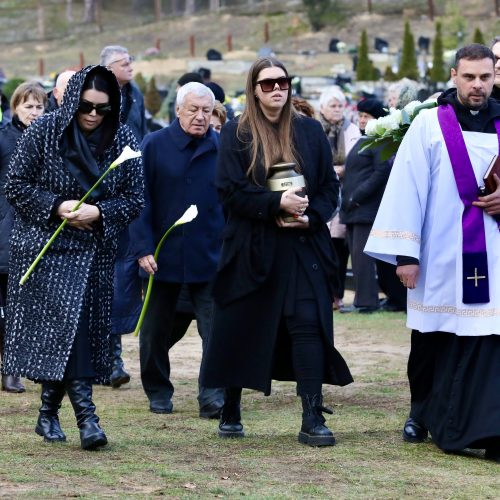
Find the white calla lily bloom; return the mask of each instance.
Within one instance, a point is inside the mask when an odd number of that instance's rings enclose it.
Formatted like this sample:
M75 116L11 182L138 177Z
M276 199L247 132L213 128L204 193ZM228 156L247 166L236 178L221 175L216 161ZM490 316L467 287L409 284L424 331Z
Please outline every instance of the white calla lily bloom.
M143 154L139 151L136 151L132 150L127 144L123 150L119 157L115 160L113 162L110 166L110 168L115 168L122 163L128 160L137 158L141 156Z
M185 212L174 224L174 226L176 226L191 222L193 220L197 217L198 213L197 206L195 205L191 205Z

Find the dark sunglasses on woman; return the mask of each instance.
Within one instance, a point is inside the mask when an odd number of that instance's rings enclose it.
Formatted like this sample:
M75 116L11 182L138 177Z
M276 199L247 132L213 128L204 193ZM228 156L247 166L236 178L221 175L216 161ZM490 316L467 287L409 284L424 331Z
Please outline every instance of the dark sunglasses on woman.
M78 112L85 114L89 114L95 109L96 113L101 116L105 116L107 114L112 110L112 106L108 103L99 104L95 104L84 100L81 100L78 105Z
M291 77L279 77L281 78L271 79L271 78L258 81L257 80L257 84L260 85L262 91L266 93L268 92L272 92L277 84L278 84L280 90L289 90L291 83Z

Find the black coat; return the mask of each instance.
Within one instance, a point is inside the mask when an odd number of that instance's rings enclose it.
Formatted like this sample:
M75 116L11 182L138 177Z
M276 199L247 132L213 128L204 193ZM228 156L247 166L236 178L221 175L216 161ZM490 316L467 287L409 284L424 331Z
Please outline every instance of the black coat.
M9 241L13 223L13 210L5 198L5 185L9 162L17 142L23 131L15 122L8 122L0 131L0 274L8 274L9 248Z
M294 380L290 338L281 327L283 312L290 296L296 296L296 268L301 266L312 286L318 304L325 348L325 382L344 385L352 381L348 368L333 344L332 293L330 286L335 267L330 237L325 223L332 215L336 207L339 184L333 173L331 149L318 121L303 117L293 120L294 141L307 186L309 206L306 212L310 221L310 229L283 229L276 226L275 217L279 212L281 193L273 192L250 181L246 174L250 161L248 147L236 137L237 121L229 122L222 130L216 182L228 219L224 234L223 250L214 285L215 309L213 328L208 341L201 370L201 384L208 387L247 387L270 394L271 379ZM259 171L261 185L266 183L262 165Z
M392 162L380 160L380 149L367 149L361 152L360 150L366 138L360 138L346 158L344 179L342 189L342 201L340 213L340 221L345 224L369 224L374 222L389 176Z
M60 108L37 119L23 134L11 159L5 191L7 198L16 210L11 238L6 332L3 373L9 375L19 375L36 380L62 380L83 310L88 314L88 335L91 361L97 383L107 383L110 373L109 338L111 326L111 307L113 292L113 267L120 233L139 212L144 203L142 163L140 159L129 160L111 171L102 184L103 197L94 204L100 209L101 219L92 230L81 230L67 226L62 230L25 284L20 286L20 279L61 222L53 214L60 200L78 200L86 193L64 163L60 146L64 131L75 117L85 77L91 71L99 71L105 75L110 85L110 100L114 110L106 116L107 131L112 131L110 146L95 159L101 173L119 156L126 145L137 151L139 145L129 128L119 124L119 87L112 74L102 67L87 67L72 77L65 92L64 102Z

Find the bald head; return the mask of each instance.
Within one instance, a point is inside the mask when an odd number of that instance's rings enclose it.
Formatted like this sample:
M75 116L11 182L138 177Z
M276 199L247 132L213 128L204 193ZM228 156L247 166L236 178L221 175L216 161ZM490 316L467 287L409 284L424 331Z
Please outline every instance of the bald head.
M58 78L57 78L55 86L53 90L53 94L57 102L58 106L61 106L63 98L64 93L66 89L69 79L77 72L69 70L63 72L59 74Z

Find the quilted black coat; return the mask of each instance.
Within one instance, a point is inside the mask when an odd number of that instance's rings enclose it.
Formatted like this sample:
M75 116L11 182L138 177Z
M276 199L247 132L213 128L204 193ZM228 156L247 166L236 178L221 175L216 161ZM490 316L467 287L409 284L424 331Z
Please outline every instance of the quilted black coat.
M61 222L52 215L58 200L80 199L85 193L66 167L61 156L60 147L62 134L75 116L84 80L90 71L109 71L100 66L86 67L74 75L69 82L61 108L40 118L30 126L19 142L11 160L5 193L15 212L9 268L8 306L3 373L20 375L35 380L62 380L76 333L82 307L87 307L89 315L89 336L92 364L96 374L95 383L106 383L110 377L109 344L111 309L113 293L113 269L119 234L140 211L144 203L142 163L140 159L126 161L111 172L104 181L105 197L95 203L101 211L100 225L92 230L81 230L65 226L26 283L21 286L19 280ZM110 99L113 109L106 121L116 132L111 145L96 160L102 172L119 156L125 146L138 150L137 140L128 127L119 123L119 88L113 76Z

